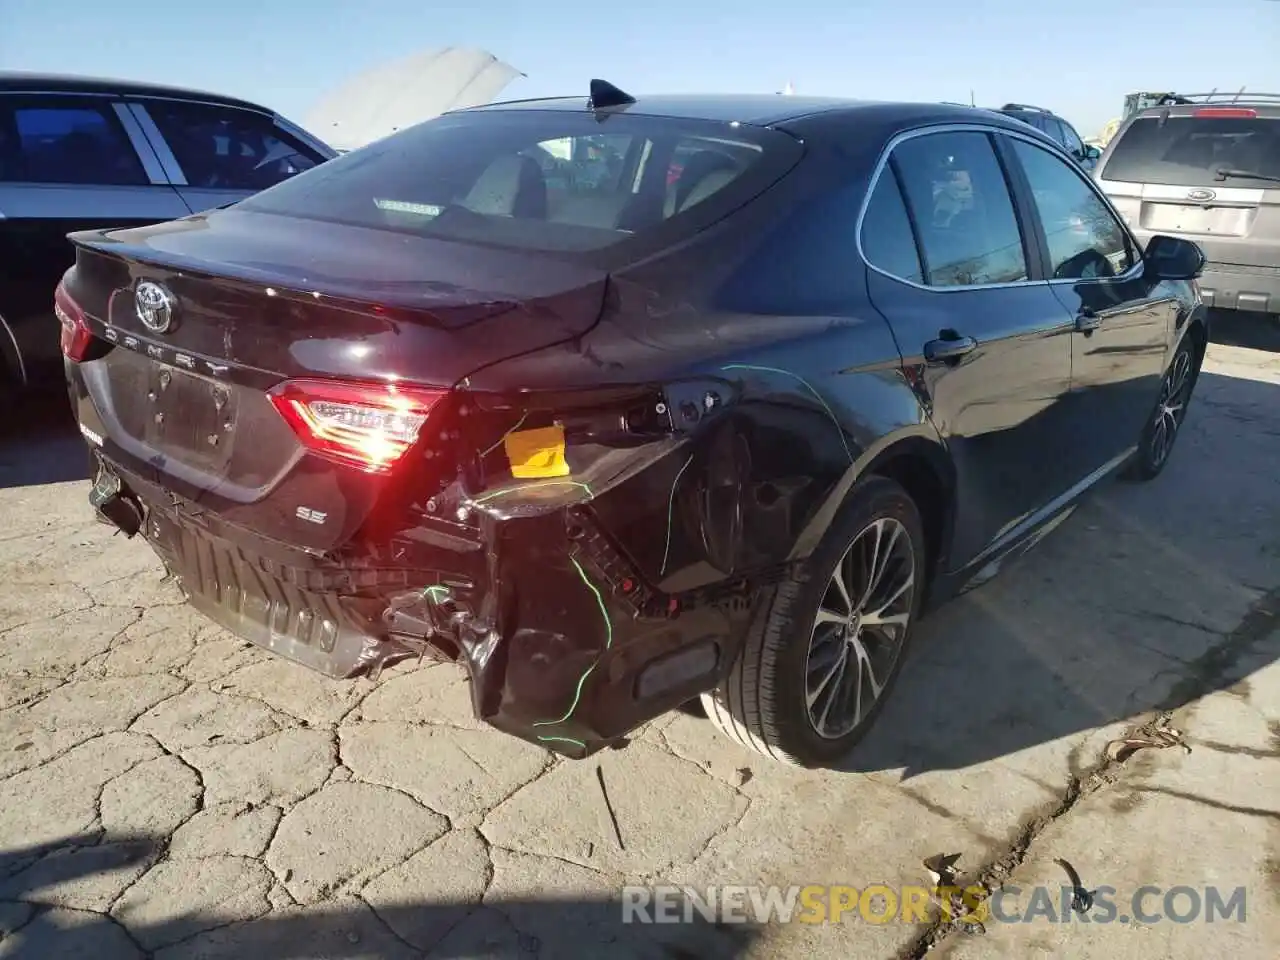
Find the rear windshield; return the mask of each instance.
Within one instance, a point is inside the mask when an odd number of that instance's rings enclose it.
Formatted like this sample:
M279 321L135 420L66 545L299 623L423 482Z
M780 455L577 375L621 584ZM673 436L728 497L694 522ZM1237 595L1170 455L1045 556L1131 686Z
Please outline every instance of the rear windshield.
M1217 179L1218 171L1225 169L1250 172L1267 177L1280 177L1280 119L1184 117L1169 117L1163 124L1156 117L1137 119L1118 139L1101 175L1107 180L1194 187L1217 186L1280 188L1280 184L1261 179L1232 176L1225 180Z
M796 140L776 131L730 124L614 114L599 120L584 108L581 112L542 110L483 110L439 117L332 160L242 202L237 208L518 249L568 254L600 250L632 240L676 242L761 192L795 163L802 149Z

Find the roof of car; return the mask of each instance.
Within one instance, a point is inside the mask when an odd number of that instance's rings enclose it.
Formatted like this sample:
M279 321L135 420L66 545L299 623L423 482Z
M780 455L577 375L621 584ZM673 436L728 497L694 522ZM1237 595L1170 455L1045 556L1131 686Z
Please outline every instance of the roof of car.
M993 119L991 113L963 105L898 103L860 100L850 98L761 94L664 94L637 97L635 104L606 108L610 112L623 112L680 119L738 122L759 126L767 126L828 113L865 111L882 115L896 109L912 114L924 113L940 121L953 120L960 122L973 119L975 111L987 113L987 119ZM584 111L587 96L577 96L498 102L465 109L472 111L547 110Z
M60 74L8 71L0 71L0 93L109 95L194 100L222 105L252 109L267 113L274 112L261 105L234 97L186 88L124 80Z

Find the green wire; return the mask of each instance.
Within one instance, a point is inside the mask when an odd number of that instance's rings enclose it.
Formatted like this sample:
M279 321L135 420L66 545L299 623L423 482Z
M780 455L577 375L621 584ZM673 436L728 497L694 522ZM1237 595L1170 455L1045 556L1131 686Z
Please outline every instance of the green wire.
M587 745L583 742L574 738L538 735L537 739L542 742L560 742L573 744L578 746L585 750Z
M487 449L481 453L481 457L486 456L503 443L512 433L516 432L529 416L529 412L527 410L513 427L512 427L498 440Z
M855 463L855 457L849 447L839 420L821 395L809 382L799 375L784 369L746 364L729 364L722 367L723 370L740 369L752 370L777 374L790 377L800 382L821 404L836 427L851 464Z
M669 558L673 520L674 502L678 485L683 474L688 467L692 463L694 458L691 454L679 471L674 479L669 497L666 539L660 576L665 574Z
M533 483L523 484L519 486L496 491L473 499L474 504L481 504L502 496L553 485L574 485L584 490L589 497L593 495L589 486L584 482L569 480L551 480Z
M570 557L570 561L584 583L594 594L604 620L606 629L606 647L581 676L578 682L573 700L568 710L563 717L556 720L539 721L534 723L534 727L562 724L569 720L578 706L584 685L587 679L599 664L605 653L611 648L613 637L612 623L602 595L599 590L590 580L576 558Z

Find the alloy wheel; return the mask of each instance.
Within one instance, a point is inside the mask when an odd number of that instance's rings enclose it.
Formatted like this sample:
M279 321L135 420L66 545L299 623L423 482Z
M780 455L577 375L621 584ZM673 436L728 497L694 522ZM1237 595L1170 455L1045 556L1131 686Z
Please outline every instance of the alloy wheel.
M1185 349L1178 352L1170 369L1163 381L1152 425L1150 454L1152 465L1159 468L1169 456L1185 413L1191 382L1191 353Z
M806 666L806 702L809 721L816 733L826 739L837 739L849 733L866 717L877 702L903 648L913 608L916 560L911 537L902 522L890 516L871 521L855 538L836 566L819 606L811 635Z

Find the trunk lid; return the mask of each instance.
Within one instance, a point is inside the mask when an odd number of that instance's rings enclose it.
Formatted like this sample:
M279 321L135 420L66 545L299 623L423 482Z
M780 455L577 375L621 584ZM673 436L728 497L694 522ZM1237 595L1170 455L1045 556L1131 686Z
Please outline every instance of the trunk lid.
M411 396L415 387L433 390L422 409L436 401L447 416L443 393L481 367L581 335L600 317L607 280L605 272L537 255L231 209L142 229L74 234L78 262L64 282L95 336L114 345L78 367L101 424L110 456L185 500L267 537L325 553L348 541L370 515L390 477L315 452L285 418L268 393L287 381L338 386L322 404L356 403L342 415L360 419L363 400L347 397L345 383ZM148 329L134 300L144 280L159 285L171 299L168 329Z
M210 359L288 376L317 375L373 379L396 377L448 387L479 366L586 333L598 318L607 274L599 270L535 254L329 223L319 224L280 215L244 212L233 208L144 228L71 234L77 248L118 261L114 270L89 268L96 283L76 292L83 308L123 330L151 336L136 315L131 297L117 296L139 279L151 279L166 285L177 300L173 329L162 336L165 345ZM108 319L107 299L117 294Z

